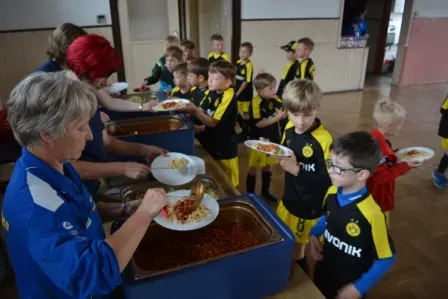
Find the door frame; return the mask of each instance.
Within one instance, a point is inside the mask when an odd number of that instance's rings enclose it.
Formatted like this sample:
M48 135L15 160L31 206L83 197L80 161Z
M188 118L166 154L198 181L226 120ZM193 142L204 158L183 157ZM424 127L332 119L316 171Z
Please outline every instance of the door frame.
M392 9L393 0L385 0L383 11L382 19L381 23L380 36L379 35L376 51L376 57L375 59L373 73L378 74L382 74L382 68L385 55L385 47L386 45L388 28L390 20L390 16Z
M231 50L231 56L234 62L236 63L236 62L239 58L239 50L241 42L241 27L242 22L241 19L242 5L241 0L232 0L232 27Z
M113 37L114 47L122 59L121 60L121 67L117 74L117 79L122 82L126 82L126 77L124 63L123 54L123 50L121 34L119 13L118 4L118 0L109 0L110 11L111 13L112 33ZM179 29L179 36L180 40L186 40L186 0L178 0L178 7Z
M120 23L118 7L118 0L109 0L110 9L111 17L112 31L114 46L115 49L118 53L121 58L121 66L117 74L117 78L119 82L126 82L125 68L124 66L123 51L121 35L120 27Z

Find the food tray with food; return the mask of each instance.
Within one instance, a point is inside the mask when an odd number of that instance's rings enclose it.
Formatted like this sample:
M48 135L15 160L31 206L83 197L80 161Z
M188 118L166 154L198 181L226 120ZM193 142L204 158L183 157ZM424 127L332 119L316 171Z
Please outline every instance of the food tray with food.
M430 159L434 156L434 152L432 149L424 147L408 147L410 148L399 149L401 150L397 151L396 155L399 161L413 162L423 162Z
M275 157L286 157L291 155L292 151L288 148L284 146L270 142L255 140L248 140L244 142L246 146L256 151Z
M130 101L144 104L152 100L159 102L163 101L167 99L167 95L161 92L155 91L148 91L150 92L145 92L129 94L118 96L116 97L124 100L130 100ZM128 112L114 111L104 108L101 109L114 121L141 118L146 118L155 116L159 116L167 113L160 112L156 114L156 113L141 111L143 112Z
M220 213L213 223L208 226L196 231L178 232L166 229L158 225L150 225L144 238L136 252L133 260L136 267L136 279L163 273L200 262L213 260L246 251L252 248L273 244L282 240L282 236L267 223L249 200L241 199L220 204Z
M167 111L173 111L177 109L183 108L189 101L184 99L173 98L161 102L156 106L154 106L153 110L158 111L162 111L160 112Z
M162 184L159 182L148 182L132 185L120 187L121 193L121 199L124 201L128 201L136 199L142 199L146 191L151 188L162 188L168 193L175 191L182 190L190 190L194 183L194 181L185 185L179 186L170 186ZM205 189L205 193L218 200L226 197L226 195L222 189L219 186L215 179L207 175L200 175L194 180L199 180L204 185Z
M289 280L294 243L294 235L266 204L254 195L245 195L220 201L220 214L210 225L198 230L183 232L168 230L152 222L124 274L122 287L125 298L132 299L149 294L163 294L163 298L178 298L195 299L212 298L217 299L240 298L260 298L279 291L286 287ZM202 285L198 291L198 281ZM266 273L270 273L267 281Z
M180 116L175 115L173 116L164 116L138 119L117 121L115 126L118 126L111 135L118 138L139 135L143 134L147 134L162 133L170 131L182 130L187 128L185 119Z
M114 130L113 136L122 140L126 141L158 146L172 152L178 152L189 155L194 154L194 126L191 120L183 115L180 114L176 115L167 115L128 120L117 121L116 123L118 127Z

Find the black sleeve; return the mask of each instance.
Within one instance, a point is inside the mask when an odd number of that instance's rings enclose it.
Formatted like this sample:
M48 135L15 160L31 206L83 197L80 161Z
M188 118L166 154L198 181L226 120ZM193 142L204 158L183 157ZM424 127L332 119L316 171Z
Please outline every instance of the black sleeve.
M148 81L148 85L151 85L156 83L159 82L162 72L162 63L160 59L154 66L152 70L152 74L148 77L144 79Z

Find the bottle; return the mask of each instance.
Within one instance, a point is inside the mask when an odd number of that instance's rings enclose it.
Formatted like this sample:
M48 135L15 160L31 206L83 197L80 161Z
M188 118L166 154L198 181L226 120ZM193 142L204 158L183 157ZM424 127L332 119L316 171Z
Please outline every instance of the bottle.
M354 46L352 47L359 47L360 45L360 31L358 26L357 25L354 29Z

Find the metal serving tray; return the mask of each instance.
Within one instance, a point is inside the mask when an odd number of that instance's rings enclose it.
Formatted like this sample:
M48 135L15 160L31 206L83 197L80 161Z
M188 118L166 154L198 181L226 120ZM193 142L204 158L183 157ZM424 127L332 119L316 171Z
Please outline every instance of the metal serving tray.
M123 201L127 201L135 199L139 199L143 197L144 193L151 188L163 188L167 193L179 190L191 189L192 185L196 180L200 180L205 187L207 193L216 199L221 199L227 197L223 190L219 186L215 179L207 175L199 175L195 180L187 184L180 186L168 186L156 181L137 184L127 186L123 186L121 189L121 197Z
M116 124L120 127L114 129L111 135L118 138L131 136L152 134L185 129L186 125L185 120L178 116L174 115L172 116L167 116L155 117L143 119L137 119L117 121ZM113 126L113 124L108 124L108 132L109 130L109 126Z
M158 101L162 101L166 98L162 93L155 91L150 91L146 92L136 93L122 95L118 97L125 100L130 100L134 102L132 97L137 97L141 98L141 101L135 101L135 102L140 103L146 103L152 100Z
M208 226L198 230L183 232L169 230L154 223L150 225L144 237L136 251L130 263L133 281L152 277L207 263L254 250L283 241L283 237L261 214L249 198L242 197L220 203L220 212L216 220ZM243 233L244 239L239 239L232 233L236 232ZM211 248L210 238L219 238L215 242ZM241 244L253 237L256 242L248 242ZM218 252L223 248L232 251L224 252ZM212 256L203 259L203 254ZM206 251L202 246L208 246ZM227 236L226 238L218 236Z

